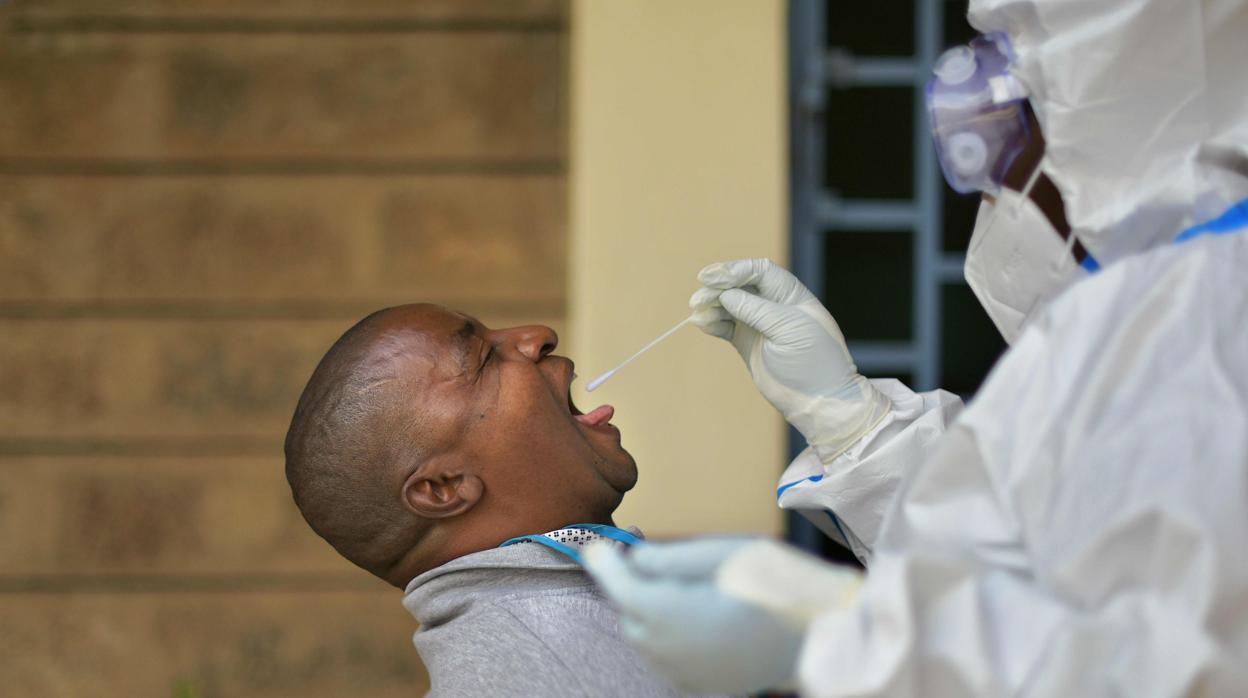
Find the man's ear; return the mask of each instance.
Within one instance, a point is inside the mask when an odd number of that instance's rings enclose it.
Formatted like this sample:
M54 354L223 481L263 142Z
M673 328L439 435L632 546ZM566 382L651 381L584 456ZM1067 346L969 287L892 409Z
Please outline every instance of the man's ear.
M429 519L443 519L458 516L469 510L479 502L484 492L484 484L478 476L458 468L442 467L435 463L426 462L406 479L403 486L403 500L406 507L418 516Z

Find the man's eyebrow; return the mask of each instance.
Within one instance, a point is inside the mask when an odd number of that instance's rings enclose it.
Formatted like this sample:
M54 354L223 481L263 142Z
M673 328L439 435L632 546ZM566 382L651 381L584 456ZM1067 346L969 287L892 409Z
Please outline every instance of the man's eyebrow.
M455 337L460 341L465 341L474 337L476 333L474 323L470 320L466 320L462 326L455 331Z

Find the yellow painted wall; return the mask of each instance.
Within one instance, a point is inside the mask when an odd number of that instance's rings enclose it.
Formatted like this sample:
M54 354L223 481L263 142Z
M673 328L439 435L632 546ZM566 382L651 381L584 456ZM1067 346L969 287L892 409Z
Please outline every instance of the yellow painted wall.
M710 261L763 255L783 262L786 256L786 164L784 2L757 0L577 0L572 4L570 189L569 354L577 360L581 386L687 315L687 298L696 287L695 273ZM640 525L651 537L720 530L779 532L782 518L774 502L775 479L785 463L782 420L754 390L741 361L728 344L688 327L591 394L576 389L574 398L585 411L605 401L616 406L625 445L638 460L642 478L617 515L618 523Z

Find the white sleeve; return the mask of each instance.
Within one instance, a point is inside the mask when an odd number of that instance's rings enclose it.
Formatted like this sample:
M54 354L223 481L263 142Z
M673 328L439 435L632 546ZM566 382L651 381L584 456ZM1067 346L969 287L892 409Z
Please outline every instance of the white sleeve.
M1023 695L1040 696L1102 695L1177 696L1242 679L1241 663L1219 646L1190 607L1200 599L1209 545L1198 536L1178 536L1180 524L1152 514L1128 519L1108 531L1087 531L1088 548L1065 564L1074 581L1102 603L1094 605L1056 595L1035 579L1034 566L1016 536L1018 529L1008 502L995 497L991 473L976 456L978 445L967 430L955 425L932 460L900 493L904 505L894 515L902 522L885 533L857 599L850 606L824 613L808 627L797 668L803 696L822 698L871 695L890 698ZM956 481L940 463L966 463ZM894 533L905 537L907 546L895 545Z
M896 379L876 379L871 382L892 401L893 409L878 426L830 463L822 463L812 449L807 448L790 464L779 481L777 499L780 507L799 511L826 534L848 547L865 563L869 560L884 517L906 473L927 458L932 447L962 409L961 398L942 390L916 394Z
M1246 695L1248 684L1248 499L1248 334L1242 329L1248 297L1242 270L1248 265L1248 234L1137 255L1108 267L1055 299L1004 356L970 405L896 492L859 595L849 606L824 613L808 627L797 669L805 696L1137 696Z
M896 557L885 552L876 556L869 579L855 606L823 614L808 628L798 665L801 694L809 698L880 697L1129 695L1133 696L1228 695L1226 675L1240 674L1237 661L1214 642L1181 606L1167 603L1146 587L1120 593L1111 604L1086 611L1061 602L1024 578L1003 570L975 566L937 555Z

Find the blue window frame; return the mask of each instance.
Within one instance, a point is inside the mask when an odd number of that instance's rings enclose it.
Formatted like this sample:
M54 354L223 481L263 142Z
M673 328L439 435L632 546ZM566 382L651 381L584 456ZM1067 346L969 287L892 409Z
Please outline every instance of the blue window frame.
M963 281L963 255L978 205L978 198L958 195L943 183L928 132L922 93L933 62L947 46L965 42L976 33L965 21L965 0L895 0L872 3L830 3L825 0L789 0L789 68L791 255L793 272L833 311L846 335L859 370L871 377L897 377L918 391L942 387L966 395L972 394L1005 345ZM789 539L806 548L844 559L845 552L829 544L813 526L796 516L789 517ZM790 453L794 457L805 445L799 433L790 432Z

